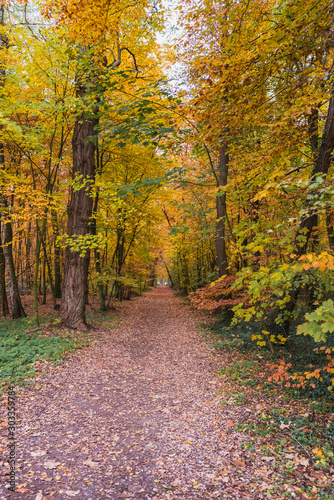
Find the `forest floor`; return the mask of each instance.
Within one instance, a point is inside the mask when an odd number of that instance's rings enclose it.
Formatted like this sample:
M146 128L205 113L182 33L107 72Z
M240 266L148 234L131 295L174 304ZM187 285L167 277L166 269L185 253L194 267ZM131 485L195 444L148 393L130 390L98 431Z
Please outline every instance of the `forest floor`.
M328 492L332 470L325 472L314 469L306 458L286 449L285 465L279 466L274 452L265 453L255 446L244 446L248 436L237 426L251 420L255 415L283 404L280 395L270 398L260 390L250 389L239 405L225 404L227 388L223 377L217 375L218 369L236 361L231 353L217 352L198 330L203 316L191 310L187 302L176 296L167 287L159 287L146 295L118 305L121 317L117 328L100 328L97 332L98 340L71 355L61 364L42 363L43 370L30 387L17 387L16 408L17 427L16 432L16 493L8 492L8 460L5 395L1 402L2 428L0 432L0 447L2 451L0 499L61 500L71 498L96 500L131 498L140 500L224 498L228 499L333 498ZM295 467L286 470L286 462L291 458ZM309 495L304 491L307 480ZM262 444L270 438L262 437Z

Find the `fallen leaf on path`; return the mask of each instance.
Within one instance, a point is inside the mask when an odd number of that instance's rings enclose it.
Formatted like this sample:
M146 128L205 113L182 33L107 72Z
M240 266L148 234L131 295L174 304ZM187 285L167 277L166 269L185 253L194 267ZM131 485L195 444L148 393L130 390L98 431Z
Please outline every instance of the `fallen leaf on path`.
M83 464L90 467L97 467L99 464L99 462L96 462L91 459L88 459L84 461Z
M245 462L241 461L237 459L235 461L234 459L232 463L234 463L232 464L238 467L244 467L246 466Z
M41 450L39 450L35 452L31 452L31 455L34 457L38 457L43 456L48 452Z
M48 469L55 469L59 464L60 466L60 462L56 462L51 460L50 461L46 461L44 464L44 467Z
M232 427L236 424L232 421L229 421L224 424L228 427Z

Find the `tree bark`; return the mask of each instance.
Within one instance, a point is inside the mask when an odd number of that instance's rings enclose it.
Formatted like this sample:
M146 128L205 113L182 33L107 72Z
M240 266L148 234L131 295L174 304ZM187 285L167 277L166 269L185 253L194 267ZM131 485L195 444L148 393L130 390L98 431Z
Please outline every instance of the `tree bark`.
M25 235L25 243L26 263L25 272L26 282L25 280L26 286L26 288L30 293L32 289L32 282L31 261L31 221L29 221L27 231Z
M47 254L46 241L45 234L44 237L42 241L44 257L45 262L47 267L48 273L49 282L53 301L54 308L56 309L57 307L57 302L56 297L54 284L53 280L51 264L50 263L51 257L50 255L50 260Z
M334 248L334 231L332 219L334 218L332 216L329 212L326 217L326 223L328 239L328 243L331 250L332 249Z
M311 183L315 179L318 174L325 175L327 174L331 163L331 158L334 148L334 97L332 96L329 103L326 121L320 147L314 163L314 167L312 172ZM298 244L298 240L296 240L297 255L300 256L306 253L309 240L315 227L317 226L318 219L317 215L314 211L310 210L310 215L306 217L302 221L297 232L296 239L301 236L305 236L303 244Z
M93 138L98 119L94 117L87 117L84 112L77 117L72 138L73 158L73 169L72 176L73 180L78 174L82 176L83 187L77 191L72 189L68 209L68 222L67 233L70 238L84 237L90 232L90 219L92 215L93 201L91 192L95 177L95 152L96 144ZM78 251L72 251L68 245L65 251L65 262L61 304L60 311L62 324L72 328L83 328L87 327L85 312L85 308L88 295L88 274L90 255L88 250L83 258ZM80 85L77 89L77 96L82 97L86 94L87 90Z
M163 262L165 266L168 276L170 283L171 288L174 288L174 283L172 277L172 276L168 267L165 261L163 259Z
M6 317L9 313L9 311L6 291L5 274L5 261L2 243L2 237L1 218L0 220L0 314L4 317Z
M8 278L8 287L9 295L11 303L11 311L13 319L17 319L21 317L26 317L26 316L21 300L19 292L18 284L13 257L12 244L13 237L12 226L11 221L5 221L4 240L4 253L7 272Z
M100 311L107 311L106 301L106 297L105 288L101 280L101 253L99 249L95 247L94 252L95 268L97 275L97 285L100 308ZM94 216L91 223L91 231L92 235L97 235L97 225L96 214L98 207L98 202L99 194L97 193L95 198L94 205Z
M13 238L11 221L6 218L4 222L4 242L3 253L8 275L8 287L11 304L12 318L15 319L26 316L21 302L13 258L12 243ZM4 167L5 160L4 149L4 145L0 142L0 169ZM0 87L4 87L6 74L4 68L0 67ZM4 26L4 5L3 2L0 6L0 26ZM7 46L7 41L4 36L0 33L0 50ZM0 198L0 203L3 208L7 209L8 207L7 200L2 194Z
M59 235L59 230L58 226L57 213L53 209L52 216L53 233L54 241L54 276L55 274L54 285L55 297L60 300L61 297L61 250L57 243L57 238Z
M227 270L228 264L226 250L226 232L225 225L227 212L226 207L226 192L224 191L216 197L217 222L216 229L216 242L217 262L219 277L229 273ZM229 157L227 151L227 143L225 141L220 151L219 168L218 187L225 187L227 184Z

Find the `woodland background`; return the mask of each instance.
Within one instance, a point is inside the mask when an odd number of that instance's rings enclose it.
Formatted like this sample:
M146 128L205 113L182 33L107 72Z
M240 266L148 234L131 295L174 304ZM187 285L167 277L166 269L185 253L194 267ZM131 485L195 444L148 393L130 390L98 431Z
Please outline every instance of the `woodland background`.
M250 345L272 356L272 380L328 398L333 385L334 282L333 177L334 124L333 67L334 59L333 2L313 0L184 1L170 9L158 2L97 0L79 1L2 2L0 3L0 317L25 318L22 296L34 297L34 326L40 327L39 306L49 300L59 312L61 325L70 329L89 329L85 311L89 294L98 297L101 312L107 310L115 299L122 300L164 281L191 298L193 306L220 314L230 342L241 348ZM161 36L171 14L181 27L167 44ZM167 80L174 71L178 79Z

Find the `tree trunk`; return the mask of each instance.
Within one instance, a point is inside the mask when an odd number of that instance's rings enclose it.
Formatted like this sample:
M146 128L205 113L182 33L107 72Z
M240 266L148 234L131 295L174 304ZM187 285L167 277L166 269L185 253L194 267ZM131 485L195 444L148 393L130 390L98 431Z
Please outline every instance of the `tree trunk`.
M95 268L97 275L97 287L100 307L100 311L107 311L106 301L106 297L105 288L101 280L101 254L99 248L94 248L94 252ZM92 235L97 236L97 227L96 214L98 207L98 203L99 193L97 192L94 202L94 206L93 213L94 211L94 216L91 223L91 231Z
M227 212L226 209L226 192L224 191L216 197L217 222L216 229L216 243L217 261L219 276L222 276L228 273L227 269L228 265L226 251L226 235L225 224ZM227 183L229 160L226 141L225 141L220 151L219 168L218 187L225 187Z
M61 250L57 243L57 238L59 235L59 230L58 225L57 214L54 209L52 212L52 224L53 228L54 246L54 272L55 278L54 282L55 296L57 299L61 299Z
M30 293L32 289L32 282L31 261L31 223L29 220L28 227L25 237L26 262L25 274L26 278L26 288Z
M157 261L158 263L158 258L155 258L153 262L151 263L150 268L150 272L148 286L151 287L155 287L157 283L156 269Z
M44 236L46 225L46 217L44 217L41 228L40 230L39 227L38 220L36 220L36 238L35 261L35 268L33 285L34 301L34 306L35 320L38 327L40 324L38 306L38 279L40 264L40 251L42 243ZM42 283L42 277L41 275L40 284Z
M172 277L172 276L168 267L165 261L163 259L163 262L165 266L168 276L170 283L171 288L174 288L174 283Z
M311 184L319 173L325 176L328 172L331 162L331 158L334 148L334 100L332 91L332 96L329 102L327 116L320 147L317 154L318 141L317 114L314 110L309 120L309 134L312 153L315 159L311 177ZM310 209L310 215L301 221L299 228L296 235L296 252L298 256L306 254L309 241L312 233L318 224L318 215ZM284 323L284 328L287 335L289 335L290 321L291 323L290 315L296 307L300 291L300 287L298 283L297 277L294 278L294 286L290 295L290 299L285 308L289 315L287 319ZM303 243L298 242L298 237L303 237Z
M333 224L332 219L333 221L333 217L329 212L326 217L326 223L328 239L328 243L331 250L332 249L334 248L334 231Z
M6 291L5 274L5 261L2 243L2 237L1 218L0 220L0 314L4 317L6 317L9 313L9 311ZM1 152L0 150L0 154L1 156Z
M9 313L7 297L6 291L5 274L5 261L4 252L2 244L2 237L1 218L0 220L0 312L4 317ZM2 169L4 165L5 160L4 153L4 145L0 142L0 169ZM0 26L4 26L4 4L0 4ZM0 69L0 87L4 86L5 73L4 69ZM0 50L4 44L4 39L0 33Z
M44 257L45 262L47 267L49 280L50 287L53 300L53 304L55 309L57 308L57 302L56 297L54 284L53 280L51 264L50 263L51 258L50 256L50 261L47 252L46 243L45 238L45 236L42 242Z
M18 284L14 266L12 242L13 238L11 221L5 219L4 238L4 245L3 252L8 275L8 287L11 304L12 316L14 320L22 316L26 317L20 298ZM5 160L4 151L4 145L0 142L0 169L4 167ZM4 26L4 3L0 3L0 26ZM5 71L2 67L0 70L0 87L4 87L5 81ZM0 50L7 46L7 41L4 36L0 32ZM5 197L1 195L0 200L0 205L7 210L7 201Z
M13 237L12 228L12 224L9 220L5 221L4 240L4 250L5 262L7 271L8 279L8 288L11 305L12 318L15 319L22 317L26 317L26 315L23 307L21 301L15 269L13 257L12 244ZM7 206L6 202L5 204L6 208Z
M95 128L98 123L98 118L87 118L84 112L76 119L72 140L73 156L73 179L78 175L82 176L83 187L78 190L72 190L68 210L68 224L67 233L70 238L84 237L90 232L90 219L92 215L93 201L91 194L92 187L95 179L95 152L96 144L94 138ZM85 307L88 296L88 274L90 255L88 250L83 258L78 251L71 250L67 245L65 253L65 262L61 306L60 311L62 324L72 328L86 327ZM77 96L82 97L86 94L86 89L80 86L77 90Z
M334 148L334 98L333 94L329 102L327 117L321 143L318 153L316 157L312 173L311 182L315 179L318 174L326 176L331 163L331 158ZM297 255L301 256L307 252L307 246L313 231L317 224L318 218L316 213L310 209L310 215L306 217L300 224L296 237ZM300 236L304 236L302 244L300 244L297 239ZM315 132L314 131L313 136L314 138Z

